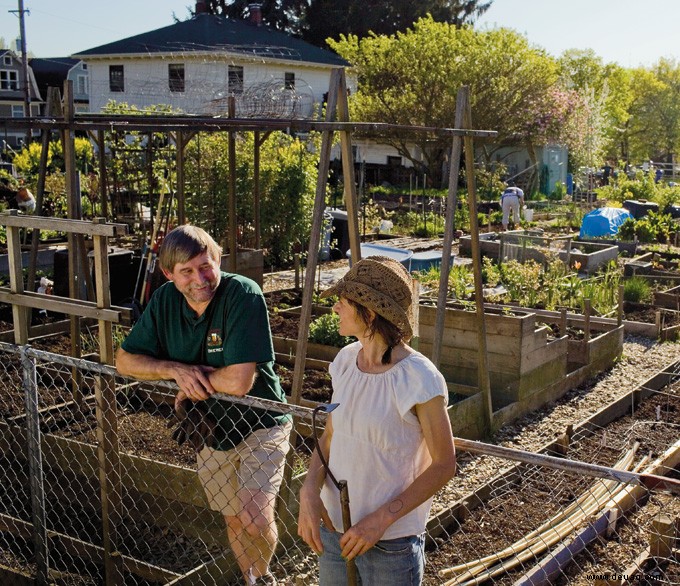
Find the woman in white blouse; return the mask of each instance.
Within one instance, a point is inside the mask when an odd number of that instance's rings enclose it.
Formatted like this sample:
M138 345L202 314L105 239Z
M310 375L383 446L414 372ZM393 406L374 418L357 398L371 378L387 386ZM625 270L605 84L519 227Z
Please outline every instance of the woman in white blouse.
M358 341L343 348L330 366L333 386L332 402L340 404L328 419L319 443L334 478L347 480L352 521L352 527L342 534L342 512L337 487L328 477L316 450L312 457L306 480L301 490L298 533L320 557L320 586L347 585L346 562L353 559L363 586L396 586L421 584L424 564L424 533L433 495L455 475L455 448L446 408L448 395L445 380L428 358L406 345L412 334L413 281L401 264L387 257L369 257L354 264L346 276L322 295L340 297L333 309L340 317L340 335L356 337Z

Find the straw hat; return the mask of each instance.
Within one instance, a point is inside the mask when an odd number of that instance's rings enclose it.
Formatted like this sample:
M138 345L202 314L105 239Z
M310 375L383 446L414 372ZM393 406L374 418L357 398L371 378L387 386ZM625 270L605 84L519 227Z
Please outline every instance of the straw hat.
M321 293L321 297L342 296L355 302L373 311L401 329L407 337L411 337L413 333L412 323L413 319L413 280L401 263L388 257L380 256L372 256L354 263L351 269L334 285Z

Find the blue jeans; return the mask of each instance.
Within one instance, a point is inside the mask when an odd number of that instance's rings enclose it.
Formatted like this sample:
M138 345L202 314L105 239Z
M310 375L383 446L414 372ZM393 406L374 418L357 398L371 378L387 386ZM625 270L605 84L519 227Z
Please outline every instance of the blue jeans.
M364 586L417 586L421 584L425 562L424 549L424 535L419 535L380 541L366 553L355 558L359 578L358 583ZM330 531L321 526L321 535L324 551L319 560L319 586L347 586L346 566L346 560L341 557L340 533Z

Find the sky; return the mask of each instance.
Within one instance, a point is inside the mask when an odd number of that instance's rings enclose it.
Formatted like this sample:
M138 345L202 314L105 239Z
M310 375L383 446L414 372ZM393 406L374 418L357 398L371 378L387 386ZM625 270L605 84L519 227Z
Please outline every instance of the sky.
M680 0L533 0L494 0L490 9L477 23L478 28L508 27L526 35L530 43L555 56L570 48L591 49L606 62L615 62L625 67L650 66L663 57L680 59ZM187 7L195 5L193 0L24 0L24 9L30 11L25 18L27 48L35 57L61 57L124 38L173 24L173 14L183 20L188 14ZM19 19L17 15L19 0L0 0L0 34L7 46L13 47L13 40L19 36Z

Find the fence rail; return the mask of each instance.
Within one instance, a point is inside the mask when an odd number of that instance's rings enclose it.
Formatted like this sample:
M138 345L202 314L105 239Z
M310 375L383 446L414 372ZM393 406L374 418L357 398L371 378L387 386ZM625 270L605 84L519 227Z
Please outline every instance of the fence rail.
M230 549L222 516L211 509L198 478L194 450L172 440L173 402L177 388L172 382L143 382L121 377L109 366L17 345L0 345L0 584L170 584L185 585L240 584L238 566ZM680 463L675 408L680 413L680 373L673 372L663 390L653 395L657 403L638 407L633 418L614 430L588 429L568 438L564 453L575 462L459 439L459 474L435 499L428 527L428 560L424 584L592 584L590 577L620 575L640 583L680 583L676 529L680 515L680 499L659 486L639 486L641 479L660 480ZM310 441L301 433L294 444L277 507L279 545L271 567L281 585L317 584L317 556L296 537L297 495L310 453ZM312 408L224 396L225 401L294 415L298 424L310 426ZM101 392L109 383L116 390L114 395ZM101 402L106 396L115 396L114 405ZM667 489L676 490L672 480L664 481ZM72 380L81 381L75 397Z

